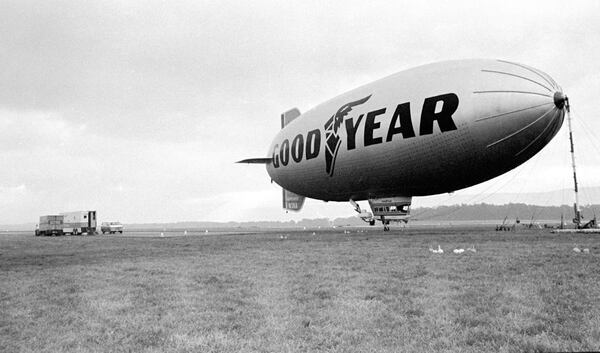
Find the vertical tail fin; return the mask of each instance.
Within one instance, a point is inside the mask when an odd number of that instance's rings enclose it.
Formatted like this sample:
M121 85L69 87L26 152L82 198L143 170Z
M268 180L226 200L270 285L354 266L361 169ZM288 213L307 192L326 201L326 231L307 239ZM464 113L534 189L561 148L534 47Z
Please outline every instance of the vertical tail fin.
M281 114L281 127L282 129L293 120L302 114L300 112L297 108L293 108Z
M282 189L282 194L283 208L287 210L296 211L300 211L303 206L304 201L305 197L294 193L284 189ZM293 108L281 114L281 127L283 128L292 121L302 114L300 112L297 108Z
M305 198L304 196L298 195L287 190L283 189L282 188L283 194L282 192L283 207L284 209L294 211L299 211L302 209Z

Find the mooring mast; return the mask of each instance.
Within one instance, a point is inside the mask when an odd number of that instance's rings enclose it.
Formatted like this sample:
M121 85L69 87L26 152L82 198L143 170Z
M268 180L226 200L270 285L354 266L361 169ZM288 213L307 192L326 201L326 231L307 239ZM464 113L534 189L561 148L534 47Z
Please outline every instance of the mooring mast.
M577 228L581 227L582 216L579 207L578 190L578 186L575 161L574 146L571 120L569 99L565 95L565 105L567 113L567 117L569 133L570 147L571 156L573 173L574 187L575 197L574 210L575 216L573 220Z

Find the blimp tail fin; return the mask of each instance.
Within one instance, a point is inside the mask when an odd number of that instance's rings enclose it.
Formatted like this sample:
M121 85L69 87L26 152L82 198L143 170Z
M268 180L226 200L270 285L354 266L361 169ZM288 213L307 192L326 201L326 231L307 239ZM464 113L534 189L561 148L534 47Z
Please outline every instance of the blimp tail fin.
M301 115L300 111L296 107L281 114L281 128L283 128L293 120L297 118L297 117ZM259 164L269 164L273 163L272 158L251 158L238 161L236 163ZM285 194L284 197L284 208L286 208L285 205ZM302 206L300 204L300 209Z
M250 159L246 159L235 162L237 163L256 164L268 164L272 163L272 158L248 158Z
M297 117L301 115L300 111L297 108L293 108L281 114L281 127L282 129L293 120L297 118Z
M298 195L292 192L282 188L282 192L283 208L287 210L296 211L300 211L302 208L305 198L304 196Z

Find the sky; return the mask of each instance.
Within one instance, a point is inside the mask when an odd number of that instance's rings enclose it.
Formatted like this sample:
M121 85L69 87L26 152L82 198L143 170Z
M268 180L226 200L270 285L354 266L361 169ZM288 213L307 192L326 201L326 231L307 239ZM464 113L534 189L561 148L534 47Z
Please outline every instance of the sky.
M600 187L600 118L595 107L600 93L600 2L596 1L451 1L250 1L51 1L5 0L0 3L0 209L0 224L35 223L40 215L77 210L98 210L99 221L148 222L283 220L323 217L346 217L354 214L350 204L308 200L300 214L281 211L281 189L271 182L263 166L234 164L239 159L266 156L271 140L279 129L281 113L295 106L304 111L346 91L405 69L437 61L468 58L495 58L521 62L546 72L561 85L571 100L580 184ZM566 124L555 138L539 155L508 174L454 194L476 196L498 192L546 191L572 187ZM452 194L413 199L413 207L452 203ZM583 203L600 203L600 199L583 198Z

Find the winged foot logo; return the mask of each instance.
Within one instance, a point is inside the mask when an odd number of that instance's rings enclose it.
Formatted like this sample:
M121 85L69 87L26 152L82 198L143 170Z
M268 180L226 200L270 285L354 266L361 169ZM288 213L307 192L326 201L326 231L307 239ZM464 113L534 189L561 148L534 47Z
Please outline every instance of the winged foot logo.
M344 120L344 119L352 109L354 107L365 103L372 96L370 95L363 98L346 104L339 108L338 111L324 124L326 142L325 147L325 153L326 171L329 176L333 176L335 165L335 163L341 142L341 138L338 131Z
M459 96L454 93L446 93L435 96L425 98L422 105L418 130L413 127L410 102L404 102L396 105L395 109L389 109L385 107L369 111L356 117L347 116L354 108L368 101L372 95L344 104L325 122L323 130L316 128L310 131L297 133L293 139L286 138L279 144L273 145L272 164L273 168L278 168L318 158L323 149L325 153L325 172L329 177L333 177L338 153L344 139L347 151L355 150L358 146L366 148L384 143L390 143L396 138L409 139L418 136L432 135L434 131L434 124L437 123L440 133L458 130L453 117L459 106ZM345 138L340 136L339 129L345 129ZM324 149L321 144L323 131L325 140ZM382 124L388 125L387 132L382 128ZM362 135L358 133L361 126Z

